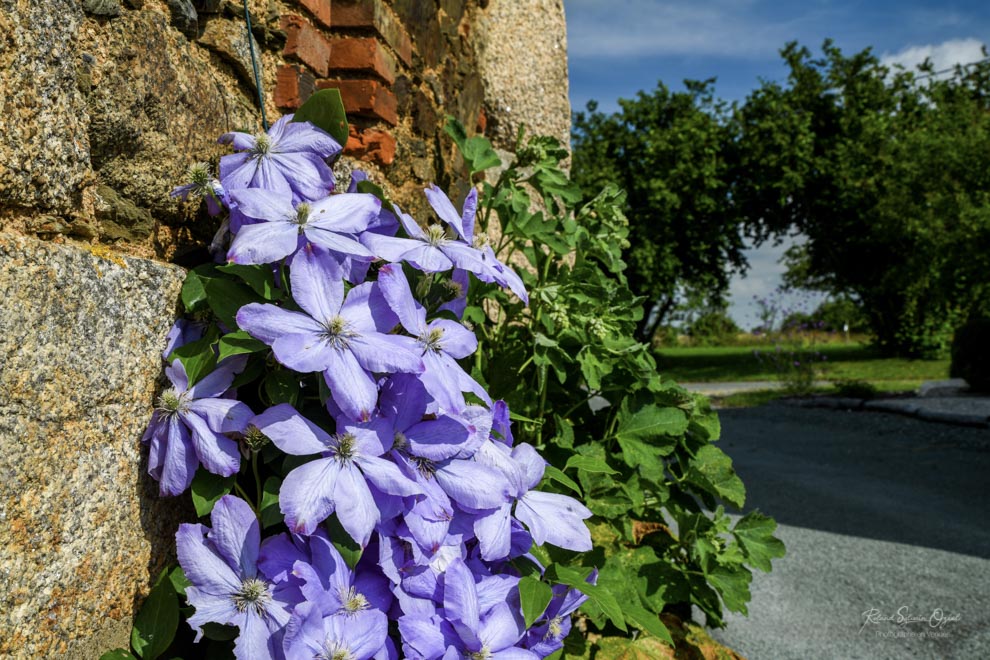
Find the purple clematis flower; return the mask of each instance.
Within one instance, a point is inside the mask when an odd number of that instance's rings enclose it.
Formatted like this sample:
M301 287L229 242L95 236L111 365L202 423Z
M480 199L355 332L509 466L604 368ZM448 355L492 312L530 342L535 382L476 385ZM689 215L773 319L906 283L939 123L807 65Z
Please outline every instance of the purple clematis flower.
M296 608L284 639L285 656L287 660L366 660L379 657L385 658L389 656L385 651L388 629L388 620L383 612L372 610L356 613L350 616L324 616L319 607L312 603L303 603Z
M588 599L586 595L565 585L553 585L553 596L544 613L532 628L527 633L523 645L536 653L541 657L546 657L564 647L563 640L569 633L571 628L571 614L575 611ZM597 575L597 571L588 577L588 582L594 584Z
M225 193L222 185L210 175L209 164L200 162L188 167L187 176L189 183L176 187L171 191L170 196L180 198L186 202L190 195L204 199L207 205L209 215L214 216L218 215L223 211Z
M472 354L477 350L477 340L474 334L459 323L446 319L437 319L427 323L425 308L416 301L409 287L409 283L398 264L388 264L379 270L378 282L383 295L405 330L415 337L425 368L419 377L430 394L437 402L442 410L459 414L465 410L464 390L473 392L491 406L491 400L484 388L466 373L456 361Z
M292 259L290 274L293 297L304 312L289 311L273 305L253 303L243 306L236 316L239 327L272 347L276 359L289 368L302 373L323 372L334 401L344 413L354 419L369 420L376 406L379 391L373 373L418 372L423 371L423 362L413 349L413 339L383 333L394 326L394 315L380 295L376 284L368 282L351 288L345 301L344 288L337 265L327 253L318 247L308 245Z
M546 463L529 444L519 444L512 451L512 458L523 468L528 489L516 502L515 517L527 526L536 544L541 545L547 542L556 546L577 551L589 551L593 548L589 529L582 521L592 516L592 512L575 499L565 495L534 490L542 479Z
M262 188L278 193L290 194L295 202L324 198L334 187L334 175L326 160L341 152L342 148L329 134L307 122L292 122L293 114L282 117L272 125L267 133L260 133L254 136L239 132L226 133L219 138L220 144L230 144L240 152L222 157L220 161L220 178L224 188L229 191L247 188Z
M316 201L292 204L286 195L259 189L232 191L231 197L239 214L262 222L241 225L228 251L227 259L232 263L249 264L273 263L294 253L308 241L340 255L338 262L348 257L371 262L374 255L354 237L378 218L381 206L380 200L369 194L338 194Z
M255 417L254 424L280 449L290 455L304 456L319 454L321 458L306 463L289 473L282 484L279 496L280 507L290 531L311 534L324 519L335 512L342 526L354 540L363 547L367 545L374 527L380 522L380 513L369 487L369 482L384 493L400 496L420 495L422 491L416 483L404 476L395 464L380 457L385 451L375 432L363 429L354 429L335 436L330 435L302 416L289 404L280 404Z
M220 398L230 387L235 374L244 368L246 361L242 356L225 360L212 372L190 388L183 364L177 359L164 370L173 387L159 397L152 420L142 440L150 444L148 472L160 482L160 495L178 495L188 488L192 481L197 467L201 464L210 472L226 477L236 473L241 465L237 442L222 434L244 432L253 413L246 404L232 399Z
M489 268L484 262L483 254L460 236L460 219L455 216L456 224L451 224L453 235L449 234L442 224L434 224L423 230L412 217L403 213L396 206L396 214L401 225L408 235L409 239L373 234L364 234L361 240L379 256L391 262L406 261L418 269L430 273L447 271L454 267L474 273L481 278L490 276L488 272ZM440 190L434 187L426 192L431 202L432 189L441 195ZM441 215L442 219L450 224L450 219Z
M429 660L459 660L463 658L483 658L487 660L535 660L540 657L532 651L517 646L526 630L518 609L503 601L484 611L474 575L464 562L458 559L450 563L445 572L443 596L444 617L425 617L421 615L408 615L399 619L399 627L403 642L405 658Z
M281 649L282 630L290 618L289 605L279 589L258 572L257 561L259 552L260 530L258 521L249 505L237 497L226 495L216 503L211 514L212 530L200 524L181 524L176 536L178 560L191 586L186 588L186 596L196 613L187 621L197 632L196 642L203 636L202 624L213 623L237 626L240 632L235 645L235 656L240 659L275 659L283 657Z

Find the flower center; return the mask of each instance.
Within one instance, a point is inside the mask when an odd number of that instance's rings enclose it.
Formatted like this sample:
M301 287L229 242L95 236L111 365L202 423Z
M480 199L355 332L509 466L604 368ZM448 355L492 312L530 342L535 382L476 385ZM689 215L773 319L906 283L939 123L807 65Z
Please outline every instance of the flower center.
M559 617L554 617L549 621L548 630L544 639L558 641L562 632L562 618L558 616Z
M332 438L335 444L334 452L339 461L345 461L350 460L355 455L355 446L356 438L353 434L345 433Z
M232 595L232 599L236 608L239 612L243 612L252 609L256 614L260 615L264 614L266 606L272 601L272 597L268 590L268 585L265 581L257 579L248 579L243 582L240 589Z
M445 229L439 224L432 224L427 229L427 242L434 247L441 245L446 242L447 238Z
M302 232L303 228L307 223L311 212L311 208L309 204L304 202L296 206L296 216L293 221L295 224L299 225L300 232Z
M270 137L267 133L260 133L255 136L255 144L253 149L251 150L253 154L259 157L263 157L269 155L272 151L273 144Z
M400 451L404 451L408 445L408 441L405 435L400 432L396 432L394 436L393 444L392 449Z
M355 587L351 586L346 592L342 593L342 608L345 614L351 614L368 609L370 605L368 601L364 595L357 592Z
M355 657L351 653L340 641L327 638L324 642L322 651L314 656L314 660L351 660Z
M469 660L490 660L492 656L491 652L487 646L483 646L481 650L471 653L467 656Z
M347 347L350 340L358 334L348 328L349 324L346 319L338 315L323 324L324 330L322 337L331 347L342 349Z
M205 190L210 181L210 172L209 165L204 162L199 162L190 166L187 171L188 180L200 190Z
M255 426L251 424L248 428L244 436L244 441L248 448L256 452L260 450L271 441L270 439Z
M417 469L424 478L429 479L435 475L437 469L436 465L432 460L416 456L409 456L411 462L415 465Z
M156 410L160 412L163 417L169 418L185 410L186 404L185 394L173 388L161 394L156 404Z
M442 344L441 340L443 336L444 332L443 328L437 327L431 329L419 337L418 340L424 349L439 353L442 351Z

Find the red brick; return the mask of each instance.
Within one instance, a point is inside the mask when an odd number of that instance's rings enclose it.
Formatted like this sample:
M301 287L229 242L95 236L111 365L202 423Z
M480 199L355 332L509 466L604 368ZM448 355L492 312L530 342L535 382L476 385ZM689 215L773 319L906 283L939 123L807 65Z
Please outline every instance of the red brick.
M333 27L359 28L374 29L395 52L406 66L410 66L412 61L412 43L399 18L380 0L334 0Z
M382 165L390 165L394 162L397 142L389 132L378 129L370 129L360 132L351 124L350 131L344 152L361 160L375 162Z
M283 54L287 56L294 56L312 68L314 72L321 77L327 75L331 51L331 46L328 40L303 17L296 15L286 15L281 18L281 26L288 36Z
M331 0L298 0L300 5L309 11L317 21L326 27L330 27L332 23L331 18Z
M342 81L322 80L317 82L318 89L331 88L336 88L340 90L345 110L349 114L374 117L394 125L398 122L396 97L389 89L379 82L371 80L350 80Z
M394 81L396 74L396 63L393 57L385 50L376 38L349 38L336 39L332 41L332 49L333 55L330 62L332 70L375 74L391 85Z
M315 78L311 72L304 67L296 65L283 65L278 68L275 92L275 103L279 108L288 109L296 109L306 101L315 89Z

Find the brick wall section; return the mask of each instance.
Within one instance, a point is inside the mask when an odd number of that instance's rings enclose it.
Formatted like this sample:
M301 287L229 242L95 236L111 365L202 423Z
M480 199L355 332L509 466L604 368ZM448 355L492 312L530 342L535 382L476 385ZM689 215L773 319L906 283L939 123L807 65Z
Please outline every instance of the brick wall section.
M329 71L329 65L331 53L331 44L322 33L301 16L290 14L281 17L281 28L286 32L287 40L283 55L296 58L300 60L311 68L319 77L326 77Z

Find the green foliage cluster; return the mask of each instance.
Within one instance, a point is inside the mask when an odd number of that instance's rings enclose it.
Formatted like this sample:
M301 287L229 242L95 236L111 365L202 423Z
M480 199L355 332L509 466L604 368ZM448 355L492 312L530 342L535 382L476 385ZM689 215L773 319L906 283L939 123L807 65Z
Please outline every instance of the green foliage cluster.
M635 100L620 100L621 112L610 115L598 112L594 102L574 116L574 179L590 200L608 182L628 193L621 208L629 219L630 244L623 252L629 267L626 273L631 289L649 302L657 302L656 313L644 321L641 336L649 338L683 298L700 295L720 301L727 290L732 271L744 269L742 219L727 201L731 193L733 162L725 147L733 141L727 107L713 98L712 81L687 83L687 92L672 92L661 83L651 94L640 92Z
M974 391L985 392L990 392L990 318L974 318L965 323L956 333L952 344L950 373L953 378L964 378Z
M712 626L722 625L724 608L746 613L752 568L769 572L771 559L783 556L783 544L772 536L777 523L755 511L732 523L721 503L742 509L746 492L727 455L714 444L720 433L719 420L705 399L661 378L649 348L634 338L643 302L630 289L622 256L630 242L623 194L612 184L584 204L579 188L559 166L568 153L552 138L536 137L526 141L521 134L515 160L500 170L496 183L484 182L478 218L481 233L496 237L495 252L518 267L531 295L528 309L495 286L472 285L467 313L481 342L472 374L514 410L516 439L534 444L551 464L545 472L551 487L580 496L595 515L591 522L596 550L580 555L551 549L556 576L575 570L580 577L596 566L605 594L592 599L582 608L594 629L607 636L623 635L634 626L670 642L658 615L666 609L697 605ZM461 146L473 176L494 163L487 149L469 148L463 129L452 122L447 130ZM575 631L568 652L581 654L582 638Z

